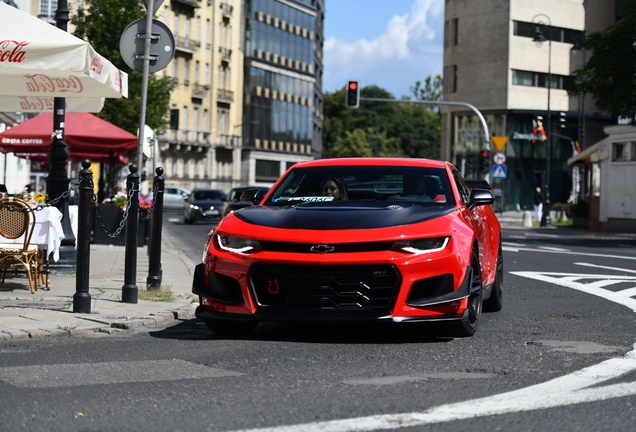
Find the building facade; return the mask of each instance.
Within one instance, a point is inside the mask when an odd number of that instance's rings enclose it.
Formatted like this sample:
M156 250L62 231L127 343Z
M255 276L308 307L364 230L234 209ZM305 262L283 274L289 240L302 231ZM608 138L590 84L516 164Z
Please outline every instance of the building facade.
M244 12L245 18L245 56L243 110L243 158L242 177L252 184L267 185L278 179L290 166L299 161L313 159L321 155L323 120L322 63L323 29L325 10L323 0L246 0Z
M322 119L322 27L324 12L323 0L173 0L158 12L159 18L172 30L176 44L175 58L162 73L170 77L178 84L171 97L170 128L165 135L159 137L159 165L164 167L166 182L188 188L215 188L227 190L241 185L270 186L292 163L314 158L321 153Z
M552 203L565 202L572 191L580 187L579 179L566 166L578 143L582 148L604 137L603 127L616 122L606 114L597 110L590 96L569 97L567 92L574 84L574 72L584 65L589 53L572 48L587 33L604 29L616 21L623 0L477 0L447 0L445 13L444 64L444 100L470 103L478 108L485 117L491 135L508 138L507 144L502 148L506 161L503 167L490 166L487 174L479 171L479 158L482 150L488 150L491 156L499 150L486 138L478 117L464 108L446 105L442 107L442 157L455 163L467 177L487 177L498 197L497 206L501 209L517 209L532 208L532 193L537 186L543 188L546 182L546 167L550 166L550 194ZM542 126L550 140L549 158L547 141L540 132ZM545 37L544 43L536 42L538 31Z

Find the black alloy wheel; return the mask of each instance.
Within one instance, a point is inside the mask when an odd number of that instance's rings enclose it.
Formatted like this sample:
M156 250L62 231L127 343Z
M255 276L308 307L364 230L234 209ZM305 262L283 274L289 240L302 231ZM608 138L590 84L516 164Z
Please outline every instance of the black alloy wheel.
M496 312L501 310L503 305L503 280L504 276L503 263L502 246L500 242L497 259L495 278L491 294L488 300L484 301L483 310L486 312Z
M483 290L481 272L478 256L478 250L474 247L471 260L472 274L470 292L468 299L468 306L461 321L455 324L449 329L453 337L469 337L474 335L478 328L481 317L483 305Z

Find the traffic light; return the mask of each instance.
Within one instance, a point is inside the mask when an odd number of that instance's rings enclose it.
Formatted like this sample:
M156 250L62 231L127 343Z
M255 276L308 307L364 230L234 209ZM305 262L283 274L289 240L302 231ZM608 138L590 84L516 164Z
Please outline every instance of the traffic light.
M358 81L348 81L346 89L345 103L346 107L351 108L358 108L360 101L360 90Z
M487 150L482 150L480 154L480 172L483 174L487 174L489 173L490 165L490 152Z

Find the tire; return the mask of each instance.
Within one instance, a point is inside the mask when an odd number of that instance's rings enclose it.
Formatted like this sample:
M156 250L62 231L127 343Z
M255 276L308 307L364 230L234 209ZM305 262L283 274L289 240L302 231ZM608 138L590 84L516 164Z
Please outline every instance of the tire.
M483 303L483 310L486 312L496 312L501 310L503 305L503 276L504 278L502 247L500 243L497 257L495 279L490 297Z
M483 287L481 274L481 270L478 257L478 251L474 248L471 260L472 273L471 288L471 292L468 298L468 307L461 321L452 325L449 329L452 337L469 337L474 335L478 328L481 317L483 306Z
M243 336L252 332L259 323L255 321L243 321L221 320L216 319L214 320L206 320L205 323L208 329L214 333L223 336Z

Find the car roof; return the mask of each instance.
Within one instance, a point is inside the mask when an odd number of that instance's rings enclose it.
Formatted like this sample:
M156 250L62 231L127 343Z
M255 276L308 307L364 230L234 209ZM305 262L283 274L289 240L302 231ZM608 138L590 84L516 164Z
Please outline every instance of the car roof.
M448 162L429 159L411 158L335 158L331 159L322 159L300 162L294 165L293 168L306 167L335 166L410 166L421 167L446 168L450 165Z

